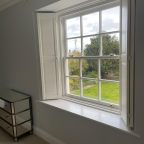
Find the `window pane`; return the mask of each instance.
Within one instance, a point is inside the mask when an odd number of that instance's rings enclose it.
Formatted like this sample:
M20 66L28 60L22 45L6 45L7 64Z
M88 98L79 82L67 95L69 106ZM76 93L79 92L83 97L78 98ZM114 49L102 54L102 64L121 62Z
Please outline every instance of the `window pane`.
M83 25L83 35L89 35L99 33L99 12L95 12L97 13L92 13L84 16L82 17Z
M81 39L79 38L75 39L71 39L67 40L67 44L68 48L67 47L68 55L69 56L80 56L81 54Z
M114 80L120 81L119 80L119 60L117 59L109 59L105 60L101 60L101 79Z
M102 30L103 32L118 31L120 28L120 7L119 6L105 10L102 11Z
M71 37L75 37L80 36L80 17L75 17L77 18L74 18L66 20L66 32L67 38Z
M83 81L83 96L88 98L97 99L98 97L98 84L95 82L97 81L85 79Z
M80 74L79 60L77 59L70 59L66 60L66 65L67 69L66 72L67 76L79 76Z
M100 39L97 35L97 38L96 36L94 37L87 37L83 38L83 55L86 56L98 56L99 55L100 47Z
M104 101L116 104L119 104L120 98L119 94L120 88L120 84L119 83L109 82L102 82L101 85L101 99Z
M89 59L85 60L82 60L82 76L84 77L93 78L97 78L98 70L98 64L97 60Z
M70 94L71 94L75 95L80 96L80 79L78 78L70 78L69 76L66 80L66 85L67 83L66 87L67 85L67 93Z
M119 50L120 44L119 37L119 33L115 33L117 34L109 34L105 35L101 38L104 38L102 39L103 45L103 55L119 55Z

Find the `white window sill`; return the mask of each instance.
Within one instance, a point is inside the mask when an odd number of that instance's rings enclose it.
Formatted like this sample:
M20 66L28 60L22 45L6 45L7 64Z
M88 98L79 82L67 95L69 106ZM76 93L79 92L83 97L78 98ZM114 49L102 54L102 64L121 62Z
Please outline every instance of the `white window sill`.
M67 111L71 113L76 114L83 117L93 120L106 125L110 126L114 128L116 128L125 132L133 135L138 137L140 136L134 133L135 132L130 131L121 118L120 115L108 112L94 108L86 106L69 101L61 99L57 99L59 100L53 100L41 101L41 103L49 105L54 107L60 109Z

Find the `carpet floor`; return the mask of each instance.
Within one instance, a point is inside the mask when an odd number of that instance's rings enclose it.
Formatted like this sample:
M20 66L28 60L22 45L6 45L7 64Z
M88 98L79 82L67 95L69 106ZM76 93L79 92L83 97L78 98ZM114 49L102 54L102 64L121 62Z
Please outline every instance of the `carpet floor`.
M19 139L18 142L14 142L12 137L10 137L7 133L0 129L0 144L50 144L46 142L40 138L34 135L31 135L25 136Z

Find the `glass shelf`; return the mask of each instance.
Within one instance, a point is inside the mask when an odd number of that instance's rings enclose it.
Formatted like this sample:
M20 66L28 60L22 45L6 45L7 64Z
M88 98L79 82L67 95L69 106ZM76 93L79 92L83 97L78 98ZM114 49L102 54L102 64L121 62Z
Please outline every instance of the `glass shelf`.
M16 92L9 89L0 89L0 99L2 99L8 102L12 102L10 103L15 102L16 102L29 98L30 96Z
M32 126L33 126L32 108L32 104L31 97L28 95L23 93L8 89L0 89L0 127L10 135L14 138L15 141L17 141L19 137L27 133L28 133L32 134L33 130Z

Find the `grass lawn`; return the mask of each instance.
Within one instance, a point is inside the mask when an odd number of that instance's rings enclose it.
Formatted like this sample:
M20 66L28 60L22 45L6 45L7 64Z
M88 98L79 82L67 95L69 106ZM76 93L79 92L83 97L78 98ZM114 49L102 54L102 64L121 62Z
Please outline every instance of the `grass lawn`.
M119 83L118 83L102 82L101 85L101 98L103 101L110 102L116 104L120 103L119 102ZM94 85L88 85L83 88L83 95L88 98L96 99L98 96L98 85L96 84ZM76 91L71 91L72 94L76 95L80 95L80 90L74 90Z

